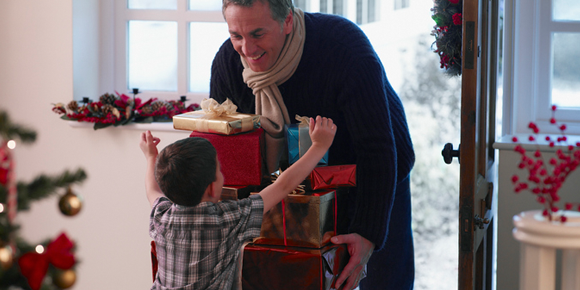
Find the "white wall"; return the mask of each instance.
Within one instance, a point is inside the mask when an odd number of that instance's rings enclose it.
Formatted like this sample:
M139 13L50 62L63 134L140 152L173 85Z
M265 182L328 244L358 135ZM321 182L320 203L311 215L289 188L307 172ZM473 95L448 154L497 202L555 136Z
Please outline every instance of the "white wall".
M73 81L72 0L34 1L30 0L0 1L0 110L7 110L13 122L31 127L39 133L35 144L18 146L15 151L17 180L28 182L39 174L59 174L65 169L84 168L88 175L88 180L73 189L84 197L84 207L76 217L64 217L57 208L58 195L33 203L30 211L17 215L17 221L22 227L20 234L31 244L55 237L63 230L77 243L76 257L80 260L77 269L77 281L73 289L94 290L111 289L147 289L151 286L150 239L148 235L149 206L144 193L144 160L138 147L139 131L113 128L95 131L88 128L73 128L51 111L53 103L70 101L73 97ZM176 132L155 132L162 140L161 147L188 135L186 131Z

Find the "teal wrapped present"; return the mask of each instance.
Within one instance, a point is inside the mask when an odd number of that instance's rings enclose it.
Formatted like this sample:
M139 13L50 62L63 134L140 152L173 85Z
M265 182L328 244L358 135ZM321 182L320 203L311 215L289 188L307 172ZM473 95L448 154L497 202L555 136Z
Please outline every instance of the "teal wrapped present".
M308 122L309 118L296 115L296 120L301 122L297 124L286 125L285 132L287 142L288 152L288 160L289 164L293 164L301 157L305 154L312 144L309 133L309 126ZM328 165L328 152L327 152L319 162L318 166Z

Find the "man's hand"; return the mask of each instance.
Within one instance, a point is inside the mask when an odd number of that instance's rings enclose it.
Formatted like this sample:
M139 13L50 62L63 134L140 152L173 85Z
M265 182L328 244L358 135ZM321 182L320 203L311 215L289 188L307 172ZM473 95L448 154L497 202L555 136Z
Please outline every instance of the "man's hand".
M156 158L158 154L157 145L160 141L160 139L156 137L153 137L150 131L146 131L141 134L140 147L144 154L146 158L146 159L151 158Z
M336 281L335 286L336 289L340 289L340 286L346 281L342 290L351 290L356 288L361 280L366 276L366 265L371 256L375 246L374 244L358 234L354 233L353 234L339 235L332 238L331 241L335 244L347 244L348 251L350 255L350 260L343 270L341 274Z

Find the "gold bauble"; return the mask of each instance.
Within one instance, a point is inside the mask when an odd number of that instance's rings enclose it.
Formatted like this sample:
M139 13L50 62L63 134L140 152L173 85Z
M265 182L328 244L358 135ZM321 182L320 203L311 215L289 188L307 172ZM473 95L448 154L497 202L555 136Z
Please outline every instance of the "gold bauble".
M6 270L12 267L14 259L14 254L11 246L9 245L0 245L0 267L5 270Z
M76 274L74 270L73 269L63 270L58 270L58 268L54 274L53 273L52 280L53 284L58 287L62 289L66 289L71 287L72 286L73 286L76 281Z
M73 216L77 214L81 211L82 205L82 198L78 195L72 192L72 191L69 186L66 193L60 198L59 203L59 208L62 214L66 215L67 216Z

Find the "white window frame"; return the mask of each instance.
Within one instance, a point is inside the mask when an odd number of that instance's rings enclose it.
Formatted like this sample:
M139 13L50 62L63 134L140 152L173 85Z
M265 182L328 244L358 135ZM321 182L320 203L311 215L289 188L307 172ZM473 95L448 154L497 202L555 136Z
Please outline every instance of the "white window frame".
M107 60L101 70L101 91L110 93L112 88L120 93L132 94L131 88L127 88L128 79L127 70L127 24L130 20L175 21L178 26L178 46L177 91L173 92L159 91L141 91L139 95L142 99L156 98L170 100L184 96L193 101L198 102L209 96L209 86L207 92L189 92L189 73L188 69L189 61L188 53L189 49L189 22L225 22L221 11L204 11L188 10L188 0L177 0L177 10L129 9L127 9L127 0L101 1L101 29L103 29L102 38L104 47L102 51L107 55L102 59ZM106 24L112 20L113 24Z
M528 1L505 1L506 28L504 69L503 134L527 134L532 133L528 127L529 121L537 124L541 133L552 134L560 133L556 127L548 122L551 118L550 101L551 88L552 32L580 32L580 21L574 22L552 21L552 0L532 0ZM580 110L559 108L556 114L556 120L567 125L566 135L580 135Z
M189 0L177 0L177 10L127 9L127 0L99 0L100 18L100 46L99 89L100 93L117 91L117 92L132 95L132 89L127 87L128 80L127 71L127 20L177 21L178 27L178 85L176 92L156 91L141 91L139 95L142 99L156 98L169 100L185 96L192 102L198 102L205 98L209 97L209 87L207 92L189 92L188 50L189 42L189 22L225 22L221 11L203 11L187 10ZM343 1L345 9L345 17L356 23L356 17L357 0L305 0L307 6L306 11L316 12L320 11L320 1L326 1L330 5L335 1ZM365 11L372 8L367 5L369 0L363 0L363 7ZM376 0L376 13L379 14L380 1ZM376 21L380 18L378 14Z

